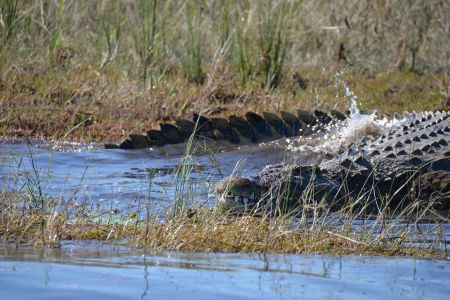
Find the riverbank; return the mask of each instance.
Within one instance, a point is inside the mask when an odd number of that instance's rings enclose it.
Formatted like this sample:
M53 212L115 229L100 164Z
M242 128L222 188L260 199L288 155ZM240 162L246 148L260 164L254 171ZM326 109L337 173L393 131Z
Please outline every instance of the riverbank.
M349 6L325 1L264 1L258 2L243 0L191 2L145 0L138 3L109 1L94 4L89 1L24 2L9 0L1 4L0 53L0 136L90 142L120 142L131 133L143 133L163 122L181 118L190 119L195 111L211 117L219 117L254 112L304 109L345 110L349 104L348 88L358 97L358 105L364 110L377 110L383 113L447 109L450 98L450 81L448 35L448 3L435 4L422 2L405 4L387 2L375 4L369 1L362 1Z
M110 75L97 75L94 70L68 70L62 71L48 70L41 74L35 70L28 73L15 74L2 82L0 90L1 107L0 134L7 137L23 137L50 140L66 140L82 142L120 142L133 133L144 133L149 129L158 128L160 122L173 122L179 118L191 119L194 112L201 112L208 117L224 117L232 115L242 116L249 111L260 113L267 111L277 113L282 110L293 112L299 108L310 110L319 109L326 111L332 109L346 111L351 99L345 95L345 85L359 98L358 102L362 110L390 113L409 111L439 110L447 108L440 84L445 78L432 75L420 75L412 73L388 73L371 76L353 72L348 72L340 76L313 71L302 74L309 82L305 91L289 84L276 90L244 89L235 86L225 80L211 86L196 86L177 78L169 79L158 87L157 91L147 88L142 89L139 82L123 79L111 80Z

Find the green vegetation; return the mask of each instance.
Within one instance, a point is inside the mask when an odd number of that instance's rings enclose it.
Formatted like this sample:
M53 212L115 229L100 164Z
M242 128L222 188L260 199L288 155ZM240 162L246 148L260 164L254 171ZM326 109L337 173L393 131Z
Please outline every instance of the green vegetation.
M344 109L349 103L341 97L344 92L334 76L339 73L360 98L362 109L378 109L383 112L445 108L450 100L450 41L448 13L450 8L447 2L418 0L388 2L358 1L347 3L323 1L257 1L235 0L195 1L156 0L120 1L107 0L94 3L86 0L32 1L2 0L0 6L0 135L21 136L89 141L119 141L131 131L141 132L164 120L189 116L193 112L203 111L209 115L223 116L250 110L258 112L298 108Z

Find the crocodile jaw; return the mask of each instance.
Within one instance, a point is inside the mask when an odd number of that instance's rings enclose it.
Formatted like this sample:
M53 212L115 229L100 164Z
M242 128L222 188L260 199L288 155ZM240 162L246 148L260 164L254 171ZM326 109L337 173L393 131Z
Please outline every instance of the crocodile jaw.
M236 176L230 176L223 179L216 185L215 192L219 202L220 206L228 210L239 213L256 209L260 201L263 189L258 183L249 179Z

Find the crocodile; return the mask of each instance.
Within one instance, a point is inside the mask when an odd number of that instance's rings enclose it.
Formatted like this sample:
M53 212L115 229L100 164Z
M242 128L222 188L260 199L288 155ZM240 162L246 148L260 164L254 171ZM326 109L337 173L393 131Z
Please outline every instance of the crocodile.
M225 178L216 184L215 191L220 206L237 213L254 212L300 212L305 205L320 207L335 211L349 204L373 211L380 209L380 203L385 203L389 209L397 210L414 201L426 205L431 204L434 208L448 212L450 205L450 113L437 111L416 115L411 122L392 129L387 134L366 139L356 142L341 153L313 164L284 163L268 165L256 176L248 178L232 175Z
M253 112L247 112L244 117L233 115L227 119L221 118L208 118L202 115L197 114L193 114L192 121L185 119L177 119L174 124L168 123L160 123L160 130L152 129L146 132L146 135L138 134L131 134L130 137L119 144L105 144L105 149L141 149L153 147L160 147L169 144L177 144L187 142L194 132L196 137L211 140L225 140L232 144L241 144L245 142L252 143L275 140L284 137L292 137L311 133L318 130L326 125L345 120L347 115L335 110L330 110L330 115L317 109L312 113L301 109L297 109L296 114L286 111L281 111L279 116L273 113L268 112L264 112L262 116Z

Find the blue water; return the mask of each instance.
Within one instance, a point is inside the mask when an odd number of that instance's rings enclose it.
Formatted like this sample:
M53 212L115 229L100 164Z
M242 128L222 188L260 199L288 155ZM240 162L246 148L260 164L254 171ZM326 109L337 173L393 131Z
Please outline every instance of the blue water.
M7 141L0 144L0 184L14 190L26 189L30 187L35 188L37 182L47 197L70 199L82 203L96 204L105 207L123 210L138 202L144 202L154 211L166 207L174 200L177 188L177 180L176 171L186 145L167 146L161 149L132 151L95 149L85 150L82 145L66 146L70 151L53 151L54 144L47 145L40 141L30 147L24 143L12 143ZM186 162L191 168L188 177L192 192L193 201L206 202L211 206L215 204L215 199L208 199L208 194L212 194L214 184L224 177L232 173L248 176L255 175L264 165L283 160L283 153L271 147L252 146L239 149L234 148L228 151L210 150L206 153L189 157ZM29 179L39 177L38 181L30 183Z
M179 253L166 252L144 256L142 252L89 245L72 245L64 245L61 249L0 249L0 296L2 300L11 299L273 299L447 299L450 294L450 260L444 260L351 256L334 256L270 255Z
M146 254L140 251L89 244L78 244L65 241L61 249L47 249L29 248L15 249L0 247L0 299L215 299L447 299L450 294L450 260L352 256L339 257L330 256L274 255L267 256L236 254L168 253ZM176 196L179 179L175 173L185 145L154 150L127 151L98 149L76 145L59 148L69 152L51 150L55 145L38 142L29 147L25 143L0 142L0 183L3 189L27 192L39 186L46 197L73 201L87 207L93 206L131 211L143 203L153 211L167 208ZM223 151L212 151L190 157L186 162L193 167L189 175L193 199L213 206L216 199L208 197L217 181L233 172L245 176L255 175L265 164L283 161L286 152L275 146L257 145ZM450 225L442 227L445 239L450 238ZM427 224L420 224L421 230L426 229Z

